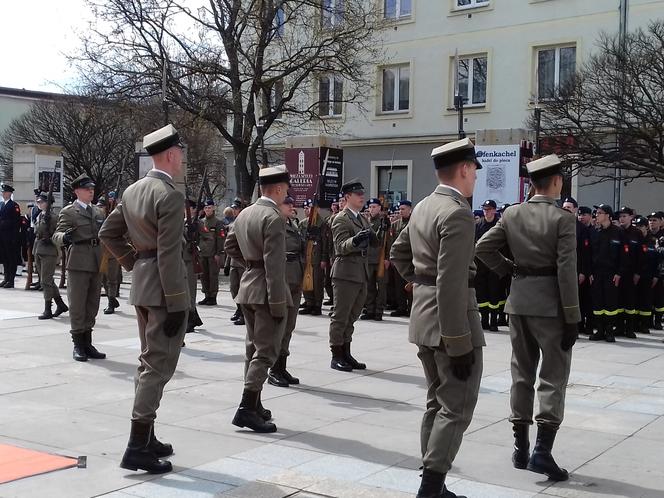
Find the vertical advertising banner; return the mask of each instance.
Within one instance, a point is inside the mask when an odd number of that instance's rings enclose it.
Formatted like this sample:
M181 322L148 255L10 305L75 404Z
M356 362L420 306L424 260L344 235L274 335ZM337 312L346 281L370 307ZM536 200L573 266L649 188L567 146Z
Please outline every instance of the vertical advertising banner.
M473 209L480 209L483 202L489 199L494 200L498 206L506 203L513 204L521 201L521 184L519 176L519 145L492 145L488 146L475 146L478 161L482 164L482 169L477 171L477 180L473 196Z
M63 180L63 160L62 156L41 155L35 154L35 181L34 188L44 192L48 192L53 180L53 194L54 200L53 207L58 208L63 208Z
M304 201L314 198L318 186L318 196L320 208L328 208L335 201L340 190L343 176L342 166L343 162L343 153L341 149L323 147L319 148L297 148L287 149L285 153L285 163L290 175L291 187L289 191L295 202L296 206L301 206ZM325 166L325 177L321 176Z

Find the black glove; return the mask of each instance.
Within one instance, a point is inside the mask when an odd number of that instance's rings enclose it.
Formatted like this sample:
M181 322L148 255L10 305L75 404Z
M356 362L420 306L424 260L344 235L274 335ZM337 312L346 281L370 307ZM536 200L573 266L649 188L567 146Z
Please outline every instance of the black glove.
M164 332L166 336L170 338L175 336L178 332L183 324L185 319L186 313L185 311L178 311L176 312L169 312L166 319L164 323Z
M73 242L73 236L72 232L65 232L63 236L63 244L66 246L70 246Z
M320 236L320 228L315 226L314 226L307 228L306 234L307 238L307 240L317 240Z
M450 357L451 368L453 374L458 380L465 381L469 378L472 372L472 366L475 362L474 354L474 350L472 350L468 353L460 356Z
M225 276L229 276L230 272L230 268L228 267L224 267L223 273Z
M569 351L576 341L578 337L578 323L571 324L565 323L563 335L561 342L561 347L563 351Z
M366 246L367 243L370 236L371 230L369 229L363 229L354 236L353 235L352 242L353 246L358 247L362 245Z

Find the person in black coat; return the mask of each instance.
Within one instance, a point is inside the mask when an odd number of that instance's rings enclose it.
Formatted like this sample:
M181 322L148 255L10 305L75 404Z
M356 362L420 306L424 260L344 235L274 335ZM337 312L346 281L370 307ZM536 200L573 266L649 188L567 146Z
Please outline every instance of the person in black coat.
M19 235L21 224L21 214L19 205L11 199L14 188L10 185L6 184L2 184L1 188L2 192L2 201L0 201L0 260L3 264L4 278L0 283L0 287L9 288L13 288L17 267L21 262Z

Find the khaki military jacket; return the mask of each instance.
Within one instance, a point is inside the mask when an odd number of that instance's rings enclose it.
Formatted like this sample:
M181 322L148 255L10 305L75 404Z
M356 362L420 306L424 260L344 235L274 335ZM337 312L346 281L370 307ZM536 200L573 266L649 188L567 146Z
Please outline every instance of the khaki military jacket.
M102 242L126 270L133 271L132 282L129 301L131 305L144 306L165 307L170 312L183 311L190 308L190 298L182 252L184 240L184 221L183 217L184 195L176 189L173 180L163 173L151 169L145 177L128 187L124 194L121 202L105 221L99 235ZM157 250L157 257L137 259L136 251L149 251ZM125 236L128 233L134 246L130 245Z
M199 253L201 257L212 257L217 255L222 257L225 238L226 235L224 226L222 221L213 216L199 221Z
M321 260L324 262L333 263L334 259L335 259L334 244L331 227L334 220L338 213L333 213L326 219L322 229L322 237Z
M517 276L512 279L509 296L505 308L506 313L528 316L555 317L563 314L566 323L577 323L581 320L578 298L578 289L576 241L576 221L574 215L556 206L554 199L540 195L536 195L527 202L510 208L504 212L499 222L478 241L476 248L477 257L485 263L488 268L502 276L512 273L516 264ZM518 276L518 266L527 269L555 268L557 273L553 276ZM503 247L508 247L515 260L511 261L499 252Z
M268 304L272 317L286 317L287 307L293 305L291 295L286 282L286 262L285 221L276 205L268 199L260 198L252 205L243 210L236 219L230 232L226 238L225 248L226 254L235 259L244 260L246 267L240 282L240 288L235 300L239 304Z
M332 268L331 276L335 279L361 283L367 282L369 277L368 260L368 249L355 247L352 242L352 238L363 229L370 228L369 222L361 215L355 216L349 208L346 208L335 216L332 226L332 233L334 242L335 258ZM369 244L375 246L379 245L378 234L375 234L376 238Z
M83 208L78 202L74 202L64 207L59 213L55 232L51 238L58 248L63 245L63 239L66 232L71 231L73 243L67 252L66 269L76 271L99 272L101 257L101 247L98 242L99 229L104 221L104 212L92 204L89 211Z
M51 215L47 224L44 212L40 212L37 218L34 229L35 235L35 240L33 248L33 254L36 256L51 256L55 257L59 256L59 250L51 239L55 231L57 223L57 217L52 214Z
M468 202L457 192L440 184L432 194L427 197L414 208L408 223L403 229L392 246L391 259L393 265L406 281L413 282L413 299L409 330L409 341L420 346L437 347L442 345L449 356L459 356L485 344L474 288L469 285L475 278L474 251L474 219Z
M304 255L305 243L296 220L291 219L286 221L286 254L287 258L286 267L286 281L292 293L301 291L304 271Z

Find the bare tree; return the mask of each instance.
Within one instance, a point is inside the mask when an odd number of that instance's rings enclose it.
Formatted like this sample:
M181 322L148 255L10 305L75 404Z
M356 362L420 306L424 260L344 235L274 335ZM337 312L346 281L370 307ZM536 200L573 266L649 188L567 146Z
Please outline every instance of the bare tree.
M324 119L329 96L319 96L316 80L320 75L338 75L343 80L343 92L335 92L334 99L348 105L362 105L374 81L374 75L370 69L382 56L380 37L381 22L375 2L362 0L202 0L198 3L183 0L88 0L98 22L83 37L83 50L75 59L86 81L103 94L138 101L165 99L179 108L214 125L233 150L238 194L246 200L251 196L258 174L258 163L267 161L266 154L261 155L262 137L273 138L292 132L333 126L333 121Z
M615 168L619 168L626 182L640 177L664 181L664 21L655 21L646 29L639 29L622 39L617 36L601 35L597 50L579 70L574 78L562 86L553 97L543 102L541 133L550 148L568 156L574 169L584 176L593 176L603 179L614 178ZM534 128L534 120L530 120L529 125Z

